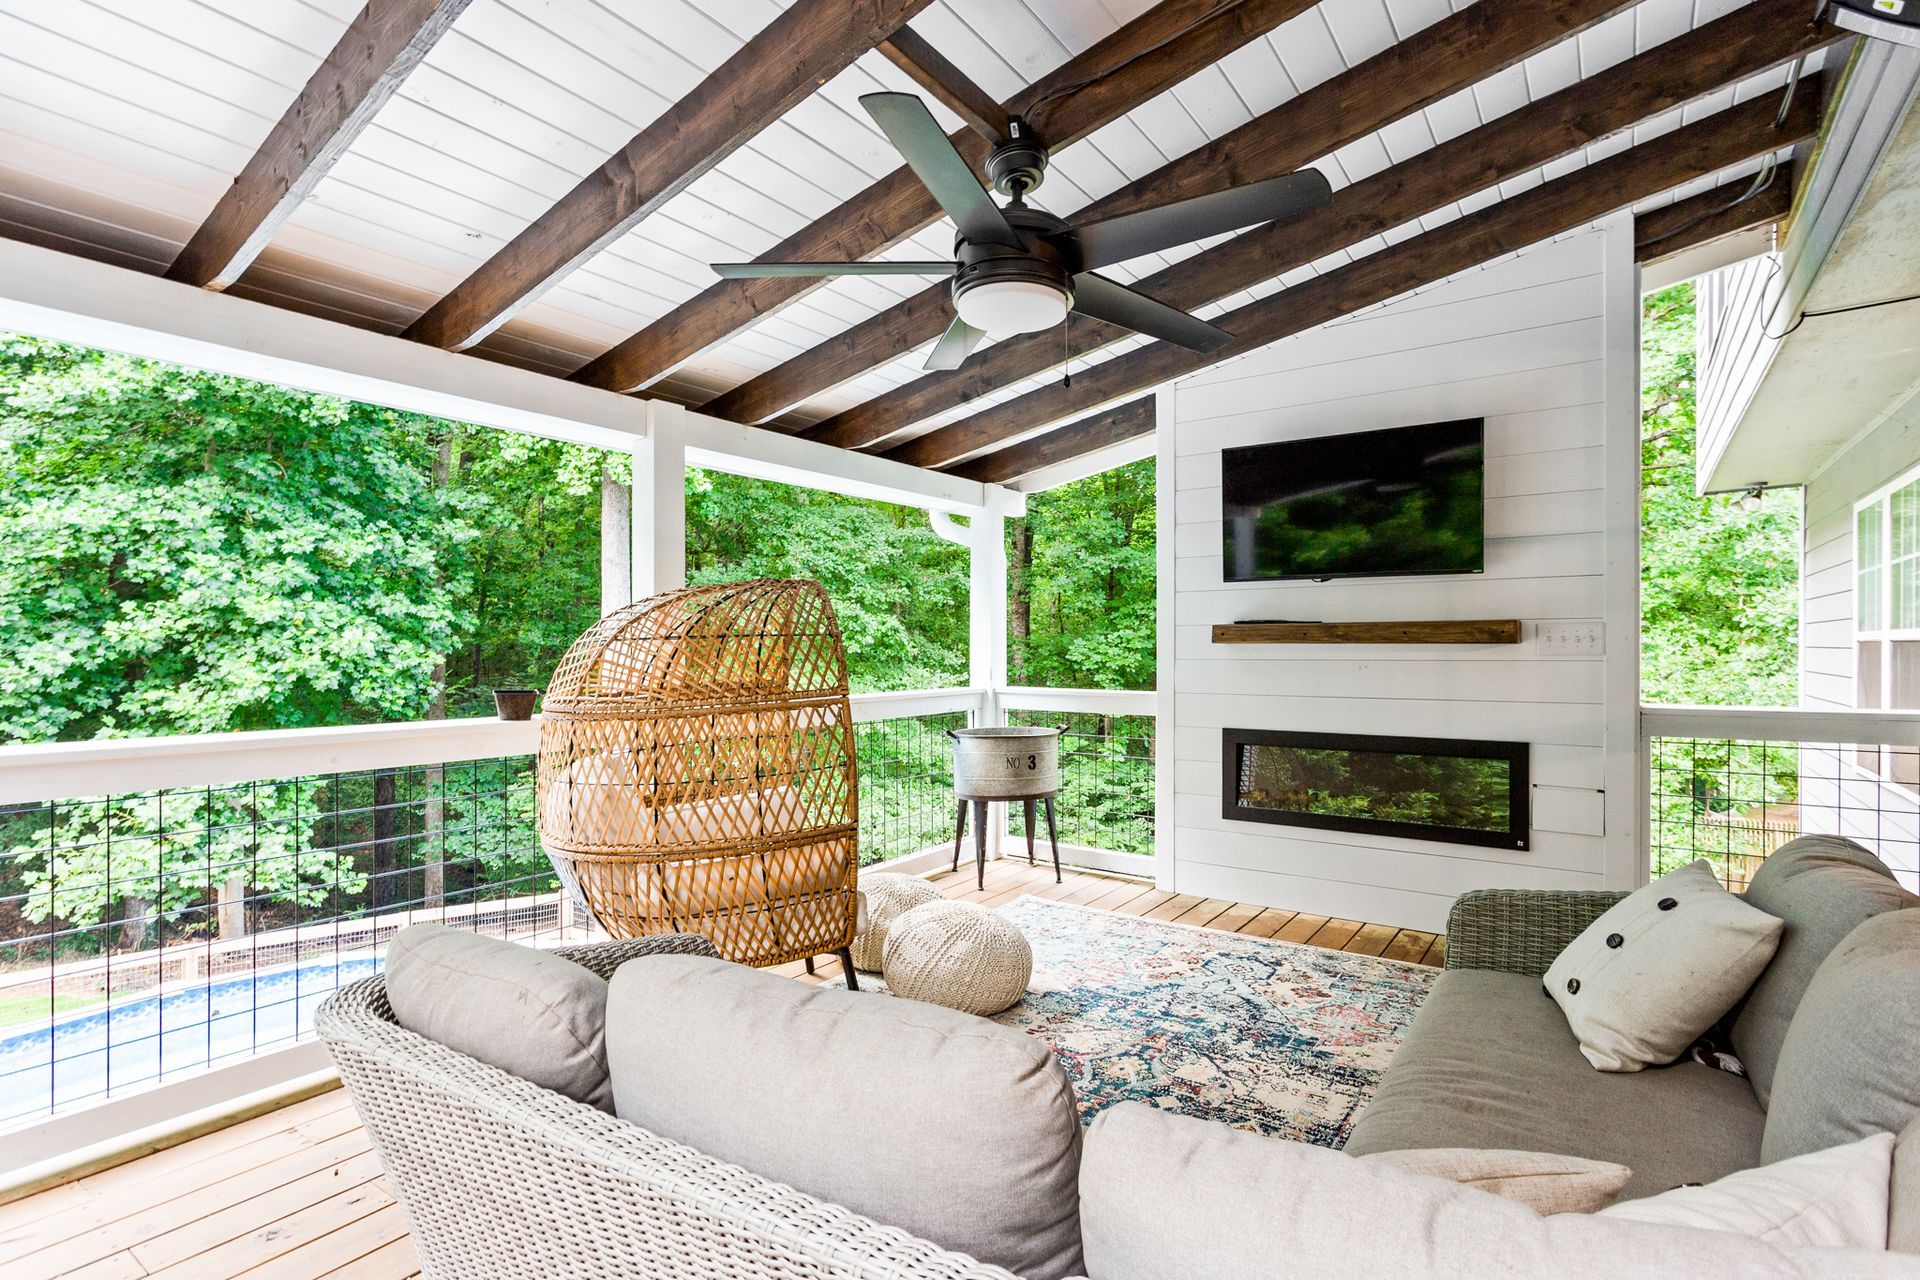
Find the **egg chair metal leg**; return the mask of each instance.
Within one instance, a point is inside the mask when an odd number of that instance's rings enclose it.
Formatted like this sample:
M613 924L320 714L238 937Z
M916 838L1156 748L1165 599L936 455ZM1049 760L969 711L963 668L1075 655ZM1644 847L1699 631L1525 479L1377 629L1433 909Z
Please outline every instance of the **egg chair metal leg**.
M804 960L806 974L813 975L815 972L815 962L814 957L809 956Z
M851 955L850 948L842 948L836 953L841 963L846 984L849 990L856 991L860 990L855 968Z

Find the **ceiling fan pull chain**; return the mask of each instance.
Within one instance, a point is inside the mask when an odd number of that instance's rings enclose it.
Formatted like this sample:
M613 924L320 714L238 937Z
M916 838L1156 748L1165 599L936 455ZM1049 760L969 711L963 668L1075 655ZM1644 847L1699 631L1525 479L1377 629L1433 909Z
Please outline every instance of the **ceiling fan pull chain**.
M1070 366L1071 356L1070 334L1071 312L1068 317L1062 322L1063 348L1063 389L1071 389L1071 370Z

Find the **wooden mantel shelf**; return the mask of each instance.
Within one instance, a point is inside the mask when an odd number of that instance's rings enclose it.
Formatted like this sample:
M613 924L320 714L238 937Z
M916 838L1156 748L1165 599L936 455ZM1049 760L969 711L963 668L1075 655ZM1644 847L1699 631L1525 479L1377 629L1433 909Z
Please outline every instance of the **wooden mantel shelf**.
M1521 639L1521 623L1516 619L1470 620L1381 622L1254 622L1218 624L1212 628L1212 642L1219 644L1519 644Z

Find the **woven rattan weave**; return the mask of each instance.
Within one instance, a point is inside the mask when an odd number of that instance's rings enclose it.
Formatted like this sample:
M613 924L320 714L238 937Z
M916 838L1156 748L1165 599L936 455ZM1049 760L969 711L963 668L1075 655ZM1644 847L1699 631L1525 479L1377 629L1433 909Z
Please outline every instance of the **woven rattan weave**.
M684 932L706 935L729 960L769 966L848 948L856 928L857 800L855 750L844 648L832 606L818 582L764 579L682 589L635 603L604 618L570 647L547 690L540 735L538 806L542 844L599 924L618 938Z

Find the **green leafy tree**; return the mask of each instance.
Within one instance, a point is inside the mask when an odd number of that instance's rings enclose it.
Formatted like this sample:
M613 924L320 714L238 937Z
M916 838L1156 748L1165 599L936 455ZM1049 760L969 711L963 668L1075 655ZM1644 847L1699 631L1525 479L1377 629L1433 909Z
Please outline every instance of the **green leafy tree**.
M1695 342L1693 285L1689 282L1649 296L1643 304L1642 421L1642 540L1643 698L1650 703L1721 705L1793 706L1797 700L1797 638L1801 496L1798 490L1767 491L1755 506L1740 495L1696 495Z
M692 468L687 484L688 578L693 583L729 582L761 577L804 578L820 581L833 603L843 635L853 686L861 692L964 685L968 670L968 557L964 548L938 538L921 510Z
M1154 462L1149 458L1029 497L1027 516L1009 521L1008 540L1010 612L1009 667L1013 683L1051 687L1123 689L1152 689L1155 675L1156 607L1156 519Z
M0 739L23 740L252 729L418 717L430 699L432 673L471 616L460 604L469 575L462 549L474 531L458 496L429 485L429 439L422 420L365 405L14 335L0 339L0 469L11 491L0 509Z

